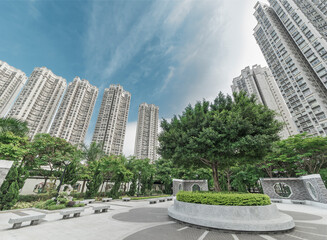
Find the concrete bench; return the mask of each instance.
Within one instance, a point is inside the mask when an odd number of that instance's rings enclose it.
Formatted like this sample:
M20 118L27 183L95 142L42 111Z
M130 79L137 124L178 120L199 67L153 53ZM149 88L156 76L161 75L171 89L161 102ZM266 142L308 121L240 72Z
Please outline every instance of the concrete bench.
M86 204L84 205L90 204L96 201L94 200L96 199L86 199L78 202L81 203Z
M15 229L21 227L22 223L23 222L27 221L31 221L30 225L37 225L39 222L39 220L45 218L46 215L44 214L32 214L34 215L21 216L10 218L8 223L11 224L13 224L13 228Z
M150 199L149 202L149 204L156 204L157 203L157 199Z
M165 202L166 200L166 198L159 198L159 202Z
M305 204L305 201L303 200L292 200L290 201L294 204Z
M130 201L131 199L132 198L128 198L126 197L127 198L122 198L123 201Z
M61 209L60 214L63 215L63 219L65 219L69 218L70 215L73 214L73 217L79 217L82 211L83 213L84 209L85 208L72 208L68 209L62 210Z
M107 210L111 207L108 205L99 205L95 206L92 206L92 207L94 211L94 213L107 212L109 211Z
M102 202L108 202L112 201L112 198L102 198Z
M173 197L166 197L167 201L172 201L173 199Z

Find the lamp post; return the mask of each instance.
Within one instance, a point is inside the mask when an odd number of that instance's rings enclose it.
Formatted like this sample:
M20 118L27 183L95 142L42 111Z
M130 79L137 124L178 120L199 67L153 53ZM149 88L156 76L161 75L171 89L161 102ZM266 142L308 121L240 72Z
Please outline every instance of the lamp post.
M67 168L70 163L70 161L64 161L64 163L65 167L62 175L60 181L57 192L55 199L56 201L59 195L60 187L61 189L62 182L64 178L65 173Z

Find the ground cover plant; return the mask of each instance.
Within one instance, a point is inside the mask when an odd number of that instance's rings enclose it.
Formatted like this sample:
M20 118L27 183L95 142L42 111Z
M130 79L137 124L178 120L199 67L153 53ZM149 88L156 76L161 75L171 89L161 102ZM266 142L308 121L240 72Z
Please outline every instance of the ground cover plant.
M267 195L263 194L238 193L228 192L218 192L220 193L214 192L197 192L179 191L176 197L178 201L200 204L213 205L237 206L257 206L270 205L271 203L270 199Z

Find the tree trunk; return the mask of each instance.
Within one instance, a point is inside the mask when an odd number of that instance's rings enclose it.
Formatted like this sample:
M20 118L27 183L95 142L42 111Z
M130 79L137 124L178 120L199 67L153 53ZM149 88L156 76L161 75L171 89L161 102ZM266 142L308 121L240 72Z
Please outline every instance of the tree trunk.
M48 179L48 176L46 176L45 180L42 187L41 193L43 193Z
M218 192L222 191L221 190L219 182L219 178L218 173L217 166L216 164L212 164L212 171L214 183L214 190Z
M86 182L85 178L83 181L82 190L81 188L81 193L83 193L85 188Z
M230 177L231 175L229 169L226 173L227 181L227 185L229 193L232 189L231 190Z

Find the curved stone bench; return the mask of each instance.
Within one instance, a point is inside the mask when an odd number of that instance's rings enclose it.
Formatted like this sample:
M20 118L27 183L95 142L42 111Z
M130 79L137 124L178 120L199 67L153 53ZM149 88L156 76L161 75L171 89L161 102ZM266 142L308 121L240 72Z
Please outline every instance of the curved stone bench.
M168 211L168 215L173 218L180 221L200 226L218 229L247 232L267 232L286 231L294 228L295 226L292 217L283 213L279 212L275 204L263 206L230 206L210 205L198 204L182 202L175 200L173 206L169 207Z

